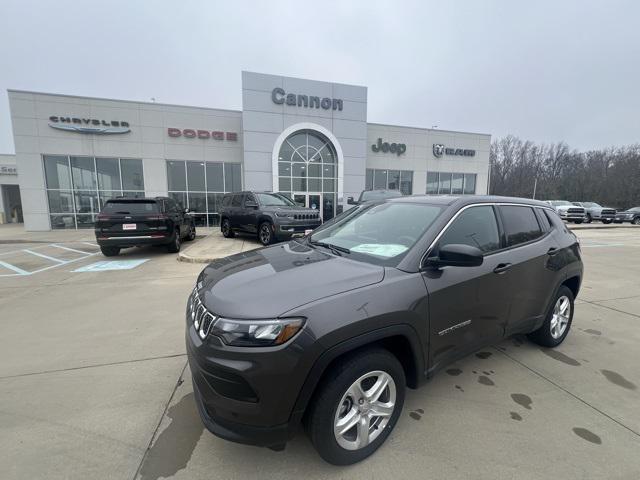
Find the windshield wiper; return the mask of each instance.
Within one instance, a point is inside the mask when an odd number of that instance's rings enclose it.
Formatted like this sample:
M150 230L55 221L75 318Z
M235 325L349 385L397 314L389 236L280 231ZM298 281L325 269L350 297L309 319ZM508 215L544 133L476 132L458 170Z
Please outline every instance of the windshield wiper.
M341 252L344 253L350 254L352 252L347 248L328 243L309 240L309 244L316 246L324 247L332 251L332 253L333 253L338 256L342 256Z

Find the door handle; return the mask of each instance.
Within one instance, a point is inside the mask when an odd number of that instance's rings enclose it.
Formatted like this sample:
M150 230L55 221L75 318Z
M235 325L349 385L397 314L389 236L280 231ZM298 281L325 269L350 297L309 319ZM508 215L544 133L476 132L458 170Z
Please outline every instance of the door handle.
M502 264L498 264L494 269L493 272L499 274L503 273L509 270L512 266L512 264L510 263L500 263Z
M556 255L560 251L558 248L552 247L547 251L547 255L552 256Z

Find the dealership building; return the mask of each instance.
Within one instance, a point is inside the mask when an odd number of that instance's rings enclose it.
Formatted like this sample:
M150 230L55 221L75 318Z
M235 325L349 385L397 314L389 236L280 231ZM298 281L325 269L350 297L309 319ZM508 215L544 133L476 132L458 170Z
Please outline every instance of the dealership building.
M15 164L21 204L20 209L27 230L90 227L105 200L121 196L171 196L191 211L199 226L216 226L223 193L242 190L276 191L285 193L298 203L318 210L325 221L347 206L347 200L366 189L397 189L406 194L486 194L488 189L490 135L373 123L367 123L367 87L247 72L242 72L242 111L106 99L13 90L8 90L15 148Z

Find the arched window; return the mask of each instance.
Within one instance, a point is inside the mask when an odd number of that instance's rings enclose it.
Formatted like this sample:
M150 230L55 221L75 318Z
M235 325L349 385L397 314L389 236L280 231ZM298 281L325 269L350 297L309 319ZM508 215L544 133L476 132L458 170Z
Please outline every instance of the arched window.
M336 151L332 143L323 135L318 132L310 130L301 130L292 134L283 142L279 152L278 161L279 191L288 193L301 192L335 193L336 189L338 170Z

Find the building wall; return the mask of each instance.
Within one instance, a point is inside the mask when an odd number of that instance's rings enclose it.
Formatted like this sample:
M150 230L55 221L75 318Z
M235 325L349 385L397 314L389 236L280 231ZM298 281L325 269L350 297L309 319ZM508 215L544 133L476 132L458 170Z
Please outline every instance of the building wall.
M4 214L4 221L7 222L10 215L8 210L9 206L5 204L5 197L8 195L2 185L18 185L18 179L17 175L9 171L16 167L16 160L14 154L0 154L0 213Z
M433 172L477 173L476 194L487 194L489 159L489 152L491 139L490 135L396 126L370 123L367 130L367 155L366 164L367 168L403 170L413 170L413 194L424 194L426 190L426 171ZM451 148L472 149L476 151L475 157L468 157L444 155L438 159L433 152L433 144L441 144ZM378 137L384 142L406 144L406 152L400 155L393 153L373 152L371 146L378 143Z
M42 154L53 154L135 158L143 159L145 191L147 196L167 195L166 159L184 160L242 162L242 145L241 112L215 109L112 100L16 91L9 91L9 99L12 118L18 175L25 221L25 229L30 230L46 230L50 229ZM131 130L128 134L106 135L86 134L57 130L49 126L49 119L51 115L123 121L129 122ZM169 137L167 128L194 129L237 132L237 141L176 137Z
M272 190L276 173L272 168L272 156L277 139L284 130L291 126L306 123L318 125L330 131L336 138L343 156L342 184L338 181L338 198L356 195L364 188L367 140L367 87L324 82L249 72L242 72L244 159L245 184L257 190ZM275 87L281 88L287 93L299 94L343 100L343 110L301 107L273 103L271 95Z

